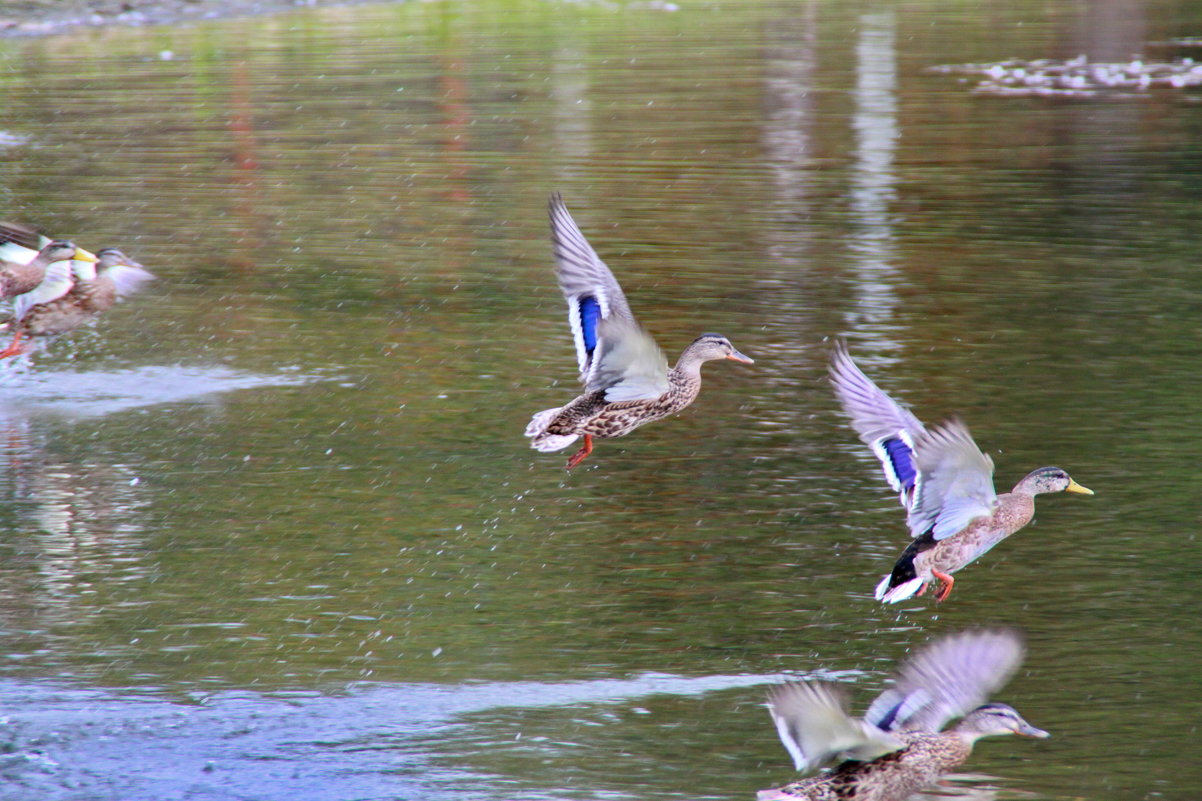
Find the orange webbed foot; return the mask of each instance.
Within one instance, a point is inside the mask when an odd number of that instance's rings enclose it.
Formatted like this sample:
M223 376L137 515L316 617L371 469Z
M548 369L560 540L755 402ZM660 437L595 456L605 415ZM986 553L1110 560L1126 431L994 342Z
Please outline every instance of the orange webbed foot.
M593 451L591 435L584 434L584 443L578 451L570 457L566 465L566 469L570 470L576 466L586 458Z
M938 603L942 603L951 594L954 583L954 578L949 574L933 570L932 574L944 584L934 596L934 600Z
M0 359L6 358L24 353L28 349L20 343L24 332L19 330L8 347L0 351Z

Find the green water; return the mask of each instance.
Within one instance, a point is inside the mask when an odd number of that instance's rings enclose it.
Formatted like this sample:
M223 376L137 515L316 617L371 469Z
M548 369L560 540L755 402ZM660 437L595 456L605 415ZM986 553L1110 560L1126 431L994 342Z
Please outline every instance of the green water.
M1195 751L1202 635L1197 613L1198 429L1202 112L1197 91L1095 101L984 97L932 65L1018 58L1175 58L1192 51L1149 44L1202 33L1202 14L1189 3L682 3L678 11L637 4L444 2L315 9L263 18L0 43L1 128L30 142L0 151L4 213L94 248L118 244L160 276L150 290L0 384L0 690L11 752L53 759L0 764L0 798L744 799L793 775L763 706L763 684L789 672L840 671L865 705L904 651L934 635L981 623L1022 627L1030 649L1022 672L996 696L1054 735L1050 741L987 740L967 767L982 798L1196 799L1202 791ZM846 337L867 371L929 423L959 413L996 464L999 490L1043 463L1065 467L1097 496L1043 496L1035 523L959 574L951 600L880 607L870 593L908 539L901 510L839 412L824 376L831 336ZM710 363L700 400L680 416L606 443L570 475L521 436L529 415L575 394L575 360L551 266L544 203L561 190L587 237L620 277L635 313L673 357L701 331L721 331L757 364Z

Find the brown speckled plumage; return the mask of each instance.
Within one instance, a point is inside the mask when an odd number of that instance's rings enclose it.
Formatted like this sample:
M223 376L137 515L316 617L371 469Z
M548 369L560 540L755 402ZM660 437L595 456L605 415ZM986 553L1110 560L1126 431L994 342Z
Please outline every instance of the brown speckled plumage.
M901 749L867 762L846 760L829 772L790 783L774 790L762 791L759 798L763 801L774 798L798 798L807 801L900 801L934 783L944 774L965 762L971 754L972 742L954 731L945 733L910 732L899 735L906 745Z
M903 801L967 760L977 738L1008 733L1044 739L1049 734L1028 724L1010 705L986 702L991 694L1004 685L1021 664L1024 652L1021 636L1015 630L1004 630L969 630L939 638L920 649L900 665L891 685L874 700L861 719L850 716L844 686L820 681L792 682L774 686L768 693L768 709L782 741L800 772L813 770L833 759L842 760L834 769L758 793L758 801L841 801ZM961 718L951 730L941 731L948 721Z
M676 367L668 372L669 391L654 399L644 400L609 402L605 400L605 390L584 393L562 408L545 429L546 433L556 435L580 435L587 434L600 438L614 438L624 436L642 424L663 418L682 410L694 401L700 392L701 383L699 374L688 375Z
M561 450L583 435L585 444L568 462L569 469L591 453L592 439L621 437L643 424L674 414L694 402L701 388L700 369L705 361L722 358L751 364L751 360L736 350L726 337L706 333L690 344L670 370L665 357L648 333L637 323L613 274L592 249L557 194L551 197L549 213L559 284L569 307L569 324L573 334L585 392L564 406L536 413L525 431L535 449L545 452Z
M993 461L980 450L965 425L955 418L928 429L907 409L896 403L862 372L841 344L835 348L831 368L832 385L856 432L880 460L889 483L899 494L913 539L875 591L876 599L893 603L923 593L933 580L943 583L934 600L945 601L955 583L952 574L975 560L1003 539L1024 527L1034 516L1034 495L1066 491L1093 494L1058 467L1043 467L1031 472L1008 493L997 496L993 485Z
M896 587L916 577L922 577L929 583L937 572L950 575L974 561L1004 539L1027 525L1034 516L1035 506L1034 496L1025 486L1025 479L1010 492L997 496L997 505L992 516L975 520L969 526L953 536L937 541L929 532L914 539L899 558L890 576L889 587Z
M52 301L34 306L24 316L20 323L27 336L53 336L68 333L79 328L113 307L118 299L117 286L110 276L102 272L92 279L77 279L72 287L65 295ZM102 263L101 270L109 266Z
M35 289L45 278L47 269L52 263L79 257L81 253L74 244L66 241L53 241L42 248L32 260L24 264L11 261L0 261L0 298L8 298L27 293ZM84 251L84 256L91 256Z
M74 264L69 272L56 276L52 286L39 287L36 293L28 294L23 298L36 298L36 302L19 298L15 301L14 338L12 344L0 354L6 356L21 352L20 340L25 337L46 337L66 334L92 321L115 305L122 295L132 292L153 276L139 264L115 249L105 249L99 253L99 272L87 262Z

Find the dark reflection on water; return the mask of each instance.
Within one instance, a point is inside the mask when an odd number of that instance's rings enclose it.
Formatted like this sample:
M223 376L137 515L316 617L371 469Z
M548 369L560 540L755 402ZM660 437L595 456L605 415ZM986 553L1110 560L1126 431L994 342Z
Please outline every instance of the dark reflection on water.
M966 786L1002 798L1195 798L1202 776L1177 756L1193 737L1202 633L1194 612L1196 533L1197 200L1201 107L1190 93L1157 93L1138 103L989 98L928 66L1019 58L1125 59L1145 43L1195 35L1202 19L1188 4L857 5L810 2L652 8L506 3L359 6L176 29L118 30L4 45L5 131L28 142L3 149L5 213L97 247L118 244L161 276L151 293L113 311L96 330L0 384L1 649L6 713L20 726L39 715L36 693L103 693L118 748L170 741L165 726L134 742L140 706L120 693L189 699L247 693L225 718L233 730L273 706L261 693L311 692L322 700L359 681L397 701L360 729L354 705L307 703L251 750L267 775L302 778L258 785L246 797L291 798L306 781L335 797L462 798L747 797L790 776L756 684L785 672L839 671L864 703L912 643L968 624L1017 624L1030 635L1025 671L1001 694L1053 740L982 743ZM1001 486L1048 462L1066 467L1098 496L1041 498L1036 523L963 572L948 605L876 606L870 592L906 540L901 512L838 413L824 375L830 336L845 337L870 372L929 422L960 413L995 461ZM524 422L571 391L576 371L546 241L545 196L558 188L661 345L675 353L702 330L721 330L757 361L748 371L707 370L702 398L682 416L607 443L577 472L525 447ZM652 672L696 678L702 685L618 704L556 694L551 682L604 682ZM416 683L456 689L486 681L495 697L451 720L388 694ZM173 773L149 789L113 765L95 768L123 798L181 796L196 773ZM184 727L177 747L221 769L220 737ZM306 725L344 714L331 742L363 744L323 752ZM424 736L395 743L385 722L391 713ZM45 787L24 777L0 797L36 799ZM52 760L76 746L48 741Z

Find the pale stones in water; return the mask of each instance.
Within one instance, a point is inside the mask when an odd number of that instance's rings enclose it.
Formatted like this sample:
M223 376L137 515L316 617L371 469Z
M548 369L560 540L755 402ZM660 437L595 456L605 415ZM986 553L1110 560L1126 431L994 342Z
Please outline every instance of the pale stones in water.
M934 72L950 74L976 74L984 77L973 89L978 93L1015 96L1128 97L1145 94L1150 90L1162 88L1174 90L1202 85L1202 65L1189 58L1168 62L1146 61L1138 58L1125 62L1091 62L1084 55L1067 61L1044 59L1030 61L1014 59L990 63L943 65L930 68Z

